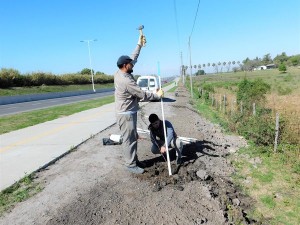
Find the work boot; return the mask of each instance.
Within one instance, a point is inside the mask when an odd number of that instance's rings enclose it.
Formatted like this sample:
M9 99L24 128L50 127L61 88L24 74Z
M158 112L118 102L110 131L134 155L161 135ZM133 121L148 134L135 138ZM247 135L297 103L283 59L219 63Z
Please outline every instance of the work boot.
M132 173L139 174L143 174L144 173L144 169L137 166L132 166L134 167L127 167L127 170Z

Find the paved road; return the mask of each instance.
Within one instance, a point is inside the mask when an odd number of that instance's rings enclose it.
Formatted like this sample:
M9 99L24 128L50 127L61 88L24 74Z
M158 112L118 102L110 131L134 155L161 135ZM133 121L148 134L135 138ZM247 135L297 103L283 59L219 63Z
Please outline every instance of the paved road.
M115 109L114 102L97 108L84 111L65 117L57 119L40 124L4 134L0 136L0 190L3 190L25 176L25 174L30 174L46 164L69 151L72 147L76 146L115 123ZM172 84L164 88L163 88L165 92L174 86L174 82Z
M15 114L23 112L35 110L40 109L47 108L60 105L64 105L82 101L95 99L106 96L113 95L115 91L109 91L107 92L95 93L91 94L81 95L66 97L56 98L41 100L26 102L11 104L4 105L0 105L0 117L2 116Z

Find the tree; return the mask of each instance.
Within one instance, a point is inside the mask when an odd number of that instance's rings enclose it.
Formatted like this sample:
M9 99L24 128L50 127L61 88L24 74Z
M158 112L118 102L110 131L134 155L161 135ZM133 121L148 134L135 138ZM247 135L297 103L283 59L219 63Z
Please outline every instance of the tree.
M293 55L295 56L291 56L288 61L291 65L296 66L300 64L300 55Z
M230 60L227 64L228 65L227 68L227 72L229 72L231 64Z
M210 67L210 63L207 63L207 66Z
M199 63L198 68L199 69L201 69L201 65Z
M96 75L107 75L103 72L98 71L97 70Z
M222 65L221 64L221 62L218 62L218 66Z
M205 73L205 71L203 70L198 70L195 75L197 76L200 75L204 75Z
M281 55L277 55L273 60L276 65L281 65L279 64L285 63L287 62L289 58L286 54L287 53L283 52L282 53Z
M281 72L285 73L287 69L285 64L283 63L281 63L278 68L280 72Z
M264 55L263 59L262 60L262 64L265 65L269 64L273 62L271 57L269 52L268 54Z
M81 70L80 74L84 75L88 75L86 74L90 75L91 74L91 70L89 68L85 68ZM92 71L93 73L94 75L94 70Z

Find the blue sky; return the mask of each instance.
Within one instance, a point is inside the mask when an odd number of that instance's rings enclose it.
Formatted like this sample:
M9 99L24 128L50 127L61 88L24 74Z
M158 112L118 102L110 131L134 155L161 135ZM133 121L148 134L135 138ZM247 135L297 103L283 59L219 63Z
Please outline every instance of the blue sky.
M28 73L40 71L60 74L77 72L89 66L89 59L87 43L80 42L80 40L98 39L90 44L91 50L92 66L94 70L113 75L117 69L116 62L119 56L125 54L130 55L136 45L138 37L137 27L141 24L145 25L144 32L147 39L147 46L143 48L137 64L134 69L134 74L157 74L157 63L159 60L161 76L168 76L179 74L179 68L181 63L180 52L182 52L183 65L189 65L188 39L191 35L191 47L192 65L243 60L247 57L251 58L260 57L268 53L273 57L286 51L287 55L300 54L300 0L201 0L193 32L192 31L197 8L198 0L133 0L129 1L113 0L108 1L76 0L53 0L49 1L35 0L26 1L22 0L0 0L0 68L13 68L18 70L22 73Z

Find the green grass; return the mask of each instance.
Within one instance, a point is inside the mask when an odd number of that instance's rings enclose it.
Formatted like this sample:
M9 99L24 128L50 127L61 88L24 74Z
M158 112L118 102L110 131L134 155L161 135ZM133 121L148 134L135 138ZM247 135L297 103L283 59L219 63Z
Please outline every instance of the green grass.
M236 170L235 176L234 177L235 183L242 187L245 193L246 193L255 200L255 209L252 216L254 218L269 218L269 224L290 224L295 225L300 223L300 214L295 212L300 212L300 200L298 196L300 196L300 173L293 171L292 162L297 155L287 156L292 152L286 152L272 153L272 149L267 150L260 148L250 145L250 148L245 148L239 151L239 155L235 157L233 156L229 157L235 162L233 164ZM252 158L259 157L263 162L254 167L243 155L247 155ZM251 182L247 184L244 183L246 177L251 178Z
M24 201L42 190L42 187L36 182L34 182L33 175L31 174L32 175L27 175L22 179L11 186L0 192L0 216L2 216L4 212L12 208L16 203Z
M209 120L213 123L218 124L220 124L224 130L224 131L228 132L228 123L224 117L216 111L214 110L207 104L201 99L194 99L196 109L197 109L200 114Z
M274 197L269 195L265 195L260 198L260 199L263 204L267 207L271 209L272 209L274 208L276 204L274 200Z
M250 80L257 79L259 78L270 85L271 85L272 91L277 93L281 95L286 95L298 90L298 88L300 85L300 69L293 67L289 67L286 73L282 73L277 70L279 69L266 70L262 70L250 72L222 73L212 75L198 76L194 78L195 82L202 83L208 83L212 84L216 88L234 89L236 87L237 83L246 78Z
M162 89L163 88L172 84L172 83L176 83L173 81L165 83L162 85Z
M267 224L289 224L296 225L300 224L300 212L300 201L300 148L299 144L294 144L280 143L276 153L273 152L273 146L256 146L248 140L249 148L240 149L237 156L231 155L230 158L233 162L232 164L236 171L233 177L235 185L241 188L243 192L254 200L253 209L250 213L249 217L263 221ZM273 89L271 90L281 94L295 93L295 95L299 95L300 75L300 70L295 68L282 75L277 71L273 70L267 71L260 71L243 74L244 73L231 74L209 75L195 78L193 86L196 89L205 82L207 86L212 85L217 88L225 89L231 91L234 95L235 89L234 85L246 76L249 79L254 79L259 77L271 84ZM214 123L219 124L227 131L227 127L231 130L232 125L228 118L229 114L225 114L218 109L211 107L211 101L207 101L203 98L199 99L197 95L197 90L194 91L193 104L200 114ZM249 159L257 157L261 159L261 163L255 163ZM189 83L187 83L187 90L189 90ZM245 157L247 154L250 158Z
M175 91L177 88L177 86L174 86L174 87L168 90L168 92L175 92Z
M61 85L53 86L41 85L43 86L23 87L16 87L4 89L0 88L0 96L13 96L17 95L34 94L48 93L55 92L79 91L90 90L92 90L92 86L91 84L89 85L67 85L63 86ZM96 90L104 88L111 88L113 87L113 83L108 83L110 84L95 84L95 88Z
M109 96L93 100L83 101L79 103L70 104L62 106L58 106L45 109L38 110L11 115L0 117L0 123L1 125L0 130L0 134L2 134L34 125L66 116L79 112L97 107L114 102L114 96Z

